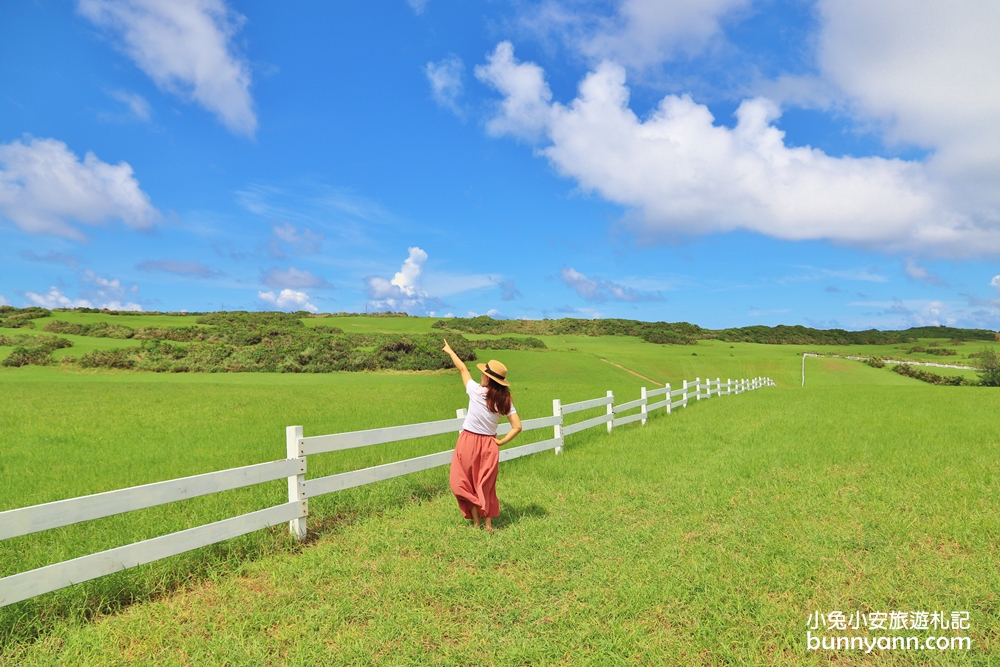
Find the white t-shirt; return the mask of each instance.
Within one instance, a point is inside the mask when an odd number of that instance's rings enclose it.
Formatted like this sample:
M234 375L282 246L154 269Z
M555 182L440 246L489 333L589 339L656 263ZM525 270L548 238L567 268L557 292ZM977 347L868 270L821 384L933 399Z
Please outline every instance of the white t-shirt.
M465 386L470 399L466 418L462 429L481 435L496 435L500 415L490 412L486 403L487 388L470 379ZM512 403L509 415L517 413Z

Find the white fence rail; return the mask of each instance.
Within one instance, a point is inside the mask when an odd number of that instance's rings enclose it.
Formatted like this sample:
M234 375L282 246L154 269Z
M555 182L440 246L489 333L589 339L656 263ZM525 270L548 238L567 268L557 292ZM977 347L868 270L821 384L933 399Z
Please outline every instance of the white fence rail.
M232 518L0 578L0 607L99 577L223 541L288 521L292 535L301 540L305 537L309 498L450 464L453 451L449 450L354 471L306 480L307 456L311 455L462 431L466 411L460 408L453 419L336 434L304 437L302 426L289 426L286 432L286 455L285 459L0 512L0 539L8 539L82 522L284 478L288 481L288 502ZM553 428L553 438L499 451L501 462L548 450L561 453L566 436L605 424L609 434L613 428L637 421L645 423L653 411L663 409L669 415L674 407L686 407L691 396L698 400L741 392L775 384L768 378L712 380L698 378L692 383L684 380L682 388L672 391L670 385L649 391L642 387L639 399L615 405L613 391L603 397L562 405L559 399L553 400L553 415L522 420L523 431ZM604 407L606 413L573 423L564 422L566 415ZM497 434L509 433L510 424L501 424ZM649 399L663 396L661 401L650 403ZM620 415L638 409L634 414Z

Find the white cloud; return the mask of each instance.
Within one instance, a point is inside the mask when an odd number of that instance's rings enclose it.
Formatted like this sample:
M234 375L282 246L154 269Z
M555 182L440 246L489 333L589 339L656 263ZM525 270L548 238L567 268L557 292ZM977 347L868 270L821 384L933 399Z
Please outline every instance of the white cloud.
M918 265L917 261L913 257L905 259L904 272L911 279L924 281L941 286L945 285L945 281L937 275L932 273L925 268Z
M297 291L290 289L283 289L277 294L272 291L265 292L259 291L258 296L263 303L273 308L288 311L293 311L304 310L314 313L318 312L318 308L309 302L309 296L304 292Z
M116 311L142 311L142 306L136 303L116 300L105 301L96 303L86 298L78 298L74 299L67 296L53 285L48 292L43 294L27 291L25 295L32 305L50 309L57 308L98 308Z
M95 307L111 310L134 311L142 311L141 305L133 302L124 301L126 294L126 289L118 278L108 279L97 274L88 268L81 276L81 281L94 286L81 291L88 297L87 301L99 304ZM130 291L134 293L138 291L138 286L134 284Z
M418 247L412 247L408 249L409 254L400 271L396 273L391 281L391 285L397 287L403 295L412 297L418 293L417 286L417 282L420 276L424 264L428 258L427 253Z
M407 3L416 14L419 15L423 13L429 1L430 0L407 0Z
M996 118L1000 116L1000 23L1000 4L964 1L927 0L868 2L861 0L819 0L818 5L819 30L816 37L818 74L811 77L783 77L774 90L789 92L785 99L793 103L846 110L869 129L877 129L890 145L916 146L930 151L923 165L928 191L940 203L942 222L936 225L944 237L945 254L968 255L997 252L997 227L1000 222L1000 134L996 130Z
M563 282L574 290L581 297L588 301L596 303L602 303L610 300L628 302L653 301L662 301L662 296L658 293L641 292L633 288L598 278L589 278L585 275L570 267L561 268L560 276Z
M502 317L502 313L499 310L495 309L491 309L486 312L486 315L492 318L496 319Z
M486 274L457 274L441 272L427 272L421 274L421 284L426 292L439 297L444 297L476 289L495 286L497 278Z
M7 306L11 304L3 294L0 294L0 306Z
M497 113L488 123L489 132L524 138L541 133L549 143L539 150L562 174L576 180L582 188L635 211L631 223L638 234L652 240L666 236L747 230L789 240L822 239L885 250L919 249L942 254L963 255L1000 252L1000 213L978 216L952 208L938 183L931 182L925 164L897 159L833 157L811 147L787 147L782 132L772 125L780 114L778 107L764 98L745 100L738 108L735 128L716 125L709 109L686 96L667 95L644 121L630 110L624 68L606 61L582 81L577 98L567 105L549 102L551 95L537 64L516 62L510 42L502 42L476 74L504 95Z
M319 288L328 289L334 287L322 277L316 276L307 270L300 270L293 267L286 270L275 268L270 269L262 274L262 281L266 286L277 289L286 288Z
M989 169L996 177L1000 152L1000 136L995 130L996 119L1000 114L1000 47L995 36L1000 32L1000 4L964 1L928 0L888 0L873 3L862 0L821 0L818 5L821 22L818 46L818 59L822 74L845 94L859 113L885 122L890 139L942 150L937 160Z
M111 97L127 106L135 117L143 121L149 121L151 116L151 109L149 103L143 96L136 93L132 93L122 90L114 90L109 93Z
M990 283L990 285L1000 289L1000 275L998 275L993 277Z
M42 294L28 291L24 294L33 305L51 309L54 308L78 308L76 307L90 308L94 307L90 301L85 299L72 299L63 294L57 287L52 286L48 293Z
M220 271L215 270L203 263L194 261L187 262L176 260L165 259L163 260L147 260L137 265L136 268L143 271L152 271L169 273L177 275L201 278L213 278L223 275Z
M82 278L84 281L93 283L102 289L110 290L116 293L123 290L120 280L116 278L112 279L105 278L98 275L91 270L85 270Z
M840 279L844 280L881 283L889 282L888 278L880 274L878 266L870 266L863 269L831 269L806 265L795 266L808 272L802 275L786 276L775 281L780 284L831 279Z
M390 281L377 275L365 279L368 296L372 301L372 305L377 309L399 310L414 314L427 313L429 307L438 307L445 304L421 289L420 280L424 265L429 257L420 247L411 247L407 258L400 269Z
M378 300L402 300L420 298L428 296L426 292L418 289L417 282L419 280L423 265L427 258L427 253L418 247L411 247L409 251L409 255L400 270L391 280L376 276L367 279L369 297Z
M862 325L856 324L855 328L875 326L882 328L901 328L925 326L954 326L962 322L971 323L977 319L976 313L970 313L956 303L937 300L909 300L896 298L891 301L873 301L851 302L849 306L878 308L882 310L865 314L876 319L868 320Z
M21 257L30 261L48 263L54 263L63 264L75 270L81 260L77 257L72 255L50 251L43 255L39 255L33 251L25 249L18 253Z
M516 288L514 281L510 279L504 280L496 280L495 282L501 291L501 299L504 301L511 301L520 297L521 295L520 291Z
M114 165L103 162L89 151L81 162L65 143L52 139L29 138L27 142L17 141L0 145L0 217L7 218L27 233L56 235L83 241L85 237L71 222L96 225L119 219L132 228L148 229L159 217L159 212L151 205L148 195L142 191L130 165L124 161Z
M513 45L506 41L499 43L493 53L488 56L486 65L477 65L474 71L477 79L492 86L502 93L503 99L496 115L487 122L487 130L494 136L509 134L524 139L537 139L551 123L552 109L549 104L553 94L545 81L543 69L534 63L516 63L513 54Z
M427 252L418 247L411 247L401 269L390 279L379 276L372 276L365 279L367 295L376 309L387 309L404 311L413 314L428 314L448 306L439 298L476 289L496 287L500 278L486 274L457 274L438 272L426 273L425 268L428 258ZM510 285L501 285L501 291L508 287L514 290L512 281L506 281Z
M233 39L245 20L243 16L229 9L222 0L78 0L78 11L95 24L117 35L121 41L120 47L161 89L193 100L214 114L232 132L253 137L258 125L249 89L251 78L249 64L232 49Z
M462 77L464 70L463 61L458 56L452 55L436 63L428 62L425 67L425 73L430 84L433 98L440 105L451 110L462 117L463 113L457 102L463 91L463 84Z
M569 2L547 1L523 18L522 22L528 29L545 35L556 34L574 50L596 63L605 60L613 60L629 67L646 68L683 55L690 56L702 51L721 35L720 19L728 13L749 6L750 0L618 0L613 13L598 11L587 5L568 7Z
M286 221L281 224L272 227L272 235L268 245L270 255L275 258L283 260L286 256L286 246L297 254L311 255L319 253L325 236L322 232L314 232L307 228L297 228Z

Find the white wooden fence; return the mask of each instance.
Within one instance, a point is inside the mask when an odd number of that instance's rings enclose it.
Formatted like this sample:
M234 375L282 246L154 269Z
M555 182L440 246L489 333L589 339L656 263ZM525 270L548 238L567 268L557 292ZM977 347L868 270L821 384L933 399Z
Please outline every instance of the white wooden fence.
M297 539L305 538L309 498L450 464L452 450L353 471L306 480L307 456L461 431L465 420L465 409L459 409L455 418L432 422L326 435L304 436L302 426L287 427L285 459L0 512L0 540L210 494L287 478L288 501L273 507L16 574L0 579L0 607L59 589L286 522ZM552 428L554 437L500 451L500 462L551 449L560 454L566 436L604 424L609 434L613 428L640 420L644 425L652 412L661 409L670 414L673 408L687 407L690 397L698 401L775 385L769 378L760 377L749 379L684 381L682 387L672 391L670 384L652 391L642 387L639 399L615 405L613 392L608 391L606 396L565 405L554 399L552 416L522 420L523 431ZM567 415L604 407L606 413L573 423L564 422ZM509 432L510 424L501 424L497 433L501 435Z

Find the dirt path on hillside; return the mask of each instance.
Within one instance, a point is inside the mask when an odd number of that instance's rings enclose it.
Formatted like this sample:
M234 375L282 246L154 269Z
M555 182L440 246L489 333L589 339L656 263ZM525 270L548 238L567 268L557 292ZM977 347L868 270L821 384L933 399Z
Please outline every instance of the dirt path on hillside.
M601 358L601 361L608 363L621 369L631 374L648 381L658 386L664 386L664 384L660 383L623 366L614 362Z

